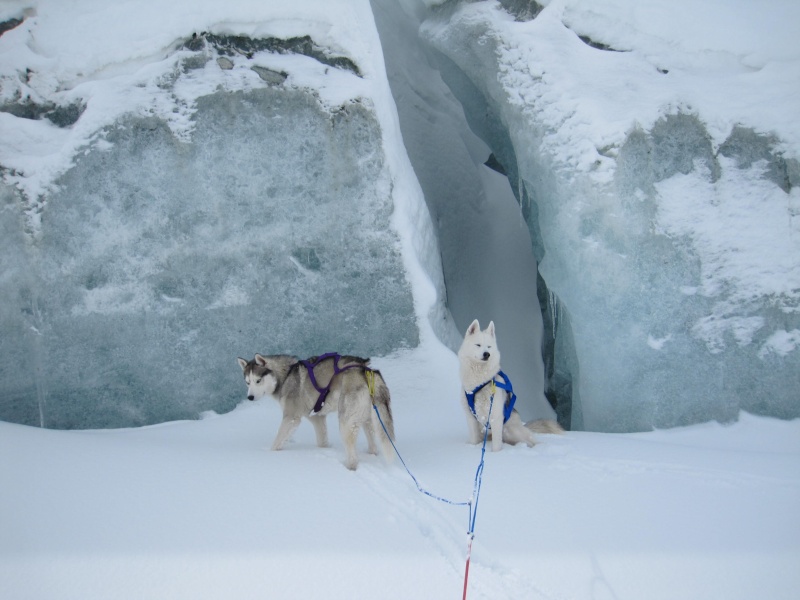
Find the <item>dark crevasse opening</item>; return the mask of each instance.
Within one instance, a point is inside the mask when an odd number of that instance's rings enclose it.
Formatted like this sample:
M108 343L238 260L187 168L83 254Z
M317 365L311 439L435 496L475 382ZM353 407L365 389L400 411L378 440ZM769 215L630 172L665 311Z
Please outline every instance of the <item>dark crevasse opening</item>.
M497 210L490 193L462 194L458 201L444 202L430 182L419 153L438 142L434 176L466 180L452 159L459 144L471 147L471 137L481 141L471 155L477 172L486 164L507 175L506 189L526 225L537 266L519 277L533 280L541 316L542 386L570 428L600 431L638 431L687 425L708 420L734 421L743 410L783 418L796 417L798 380L796 270L789 256L795 256L797 161L782 126L740 106L741 115L716 121L716 98L708 95L703 107L664 100L663 76L670 70L629 53L624 59L650 73L639 91L664 114L655 121L640 121L635 110L615 142L604 141L617 106L595 111L594 99L603 95L582 80L607 85L605 66L618 65L626 48L587 12L580 25L554 7L537 15L538 3L519 0L487 2L398 0L412 24L402 40L400 30L379 27L408 147L432 211L437 217L451 309L457 323L464 308L481 308L472 288L450 284L461 271L447 253L450 246L473 246L474 233L455 224L474 203L476 212ZM436 137L445 118L463 119L463 132L445 144ZM515 324L533 306L509 310ZM422 126L430 129L426 142L414 140ZM623 81L639 83L639 71L630 71ZM522 342L514 351L524 354L532 350ZM589 63L598 80L582 70Z
M580 417L573 401L572 382L576 364L568 315L538 273L537 262L545 255L538 229L535 198L530 197L518 173L517 162L507 131L478 89L453 62L418 37L419 25L426 13L424 7L409 1L371 0L406 149L424 193L438 235L449 308L461 334L475 317L485 326L492 319L496 325L504 370L509 374L520 397L523 419L553 417L553 410L564 428L580 428Z

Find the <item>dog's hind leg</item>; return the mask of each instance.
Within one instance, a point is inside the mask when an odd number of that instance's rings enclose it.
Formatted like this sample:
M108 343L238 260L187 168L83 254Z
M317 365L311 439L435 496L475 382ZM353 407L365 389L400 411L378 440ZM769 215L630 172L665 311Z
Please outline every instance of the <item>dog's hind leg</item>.
M375 430L371 416L363 424L364 433L367 440L369 454L376 455L378 454L378 449L375 438Z
M276 451L281 450L283 446L300 424L301 419L296 417L284 417L281 423L277 434L271 449Z
M325 448L330 446L328 438L326 416L322 415L316 415L308 417L314 427L318 447Z
M381 447L385 460L390 463L393 459L395 454L393 443L395 436L393 418L391 407L390 393L381 375L377 372L374 397L372 399L374 406L370 412L370 420L373 430L377 432L381 442Z
M533 431L525 426L517 412L513 411L509 419L504 425L503 430L505 440L511 444L524 443L529 447L533 447L536 443Z
M356 447L356 443L360 426L344 419L340 419L340 433L345 449L346 456L345 465L349 470L355 470L358 465L358 459Z

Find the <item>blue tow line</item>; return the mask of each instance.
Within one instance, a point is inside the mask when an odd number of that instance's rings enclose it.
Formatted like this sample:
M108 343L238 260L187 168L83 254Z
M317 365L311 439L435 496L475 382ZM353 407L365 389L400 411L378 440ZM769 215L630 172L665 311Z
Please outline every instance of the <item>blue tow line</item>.
M384 431L402 464L420 492L436 500L455 506L468 506L469 510L468 535L470 539L474 538L474 533L475 523L482 480L482 476L485 463L485 455L489 429L488 418L485 429L480 461L476 471L473 486L473 494L471 500L464 502L460 502L451 500L432 493L421 486L416 478L410 470L398 450L394 442L389 435L385 425L382 420L378 411L377 407L373 402L373 408ZM490 398L489 415L490 416L494 398L493 394Z

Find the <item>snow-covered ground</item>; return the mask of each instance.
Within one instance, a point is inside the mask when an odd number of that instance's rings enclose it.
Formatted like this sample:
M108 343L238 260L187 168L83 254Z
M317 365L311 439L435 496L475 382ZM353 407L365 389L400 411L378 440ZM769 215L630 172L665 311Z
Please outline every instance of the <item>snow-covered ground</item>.
M461 597L467 546L468 511L422 495L400 463L365 456L356 473L343 468L341 443L330 418L332 449L316 449L311 426L303 424L285 451L268 451L280 419L278 405L268 399L242 405L228 414L134 429L53 431L0 422L0 600L37 600L323 598L328 600ZM743 414L735 425L710 423L672 430L633 434L570 433L544 436L534 449L510 447L486 456L467 598L612 600L797 598L800 579L800 421L780 421ZM41 104L87 103L85 115L71 129L0 113L0 162L9 169L6 179L34 203L101 129L126 111L169 116L176 127L187 123L193 106L178 112L157 82L175 66L175 44L196 29L233 35L307 35L358 63L365 78L359 91L296 68L289 84L317 89L327 99L361 93L374 100L386 137L387 160L393 165L398 213L395 225L406 245L405 259L435 260L427 218L400 143L367 1L108 3L4 0L0 18L14 17L30 4L37 8L23 25L2 35L0 71L9 102L18 90ZM669 77L697 83L687 101L706 107L709 88L722 108L714 133L721 135L742 114L761 130L783 134L788 158L797 157L798 123L790 91L797 91L797 44L779 31L769 40L739 32L719 39L691 30L675 41L674 15L696 10L698 27L720 18L734 21L773 14L755 2L751 13L729 13L720 1L710 13L685 2L679 11L654 11L675 3L638 3L649 10L637 13L631 2L606 2L626 9L594 17L587 1L560 2L566 21L589 35L602 33L622 49L643 45L654 63L647 76L666 81L660 57L682 59L670 67ZM468 445L457 397L456 358L425 330L420 348L374 359L392 390L399 450L415 476L431 492L461 502L470 497L481 448ZM577 115L570 123L589 126L587 139L618 143L633 120L647 126L660 116L661 101L641 109L625 102L638 88L612 100L627 114L611 131ZM737 81L753 69L764 93L729 105L727 87L716 89L713 77L730 60ZM435 301L420 268L408 266L422 322ZM679 206L662 205L663 228L689 235ZM773 345L786 353L797 351L794 329ZM755 278L775 273L745 260L740 270ZM658 192L687 190L692 183L677 177ZM787 199L788 228L793 228L797 189ZM597 69L597 80L584 81L576 90L609 78L607 69ZM774 261L793 277L797 262ZM612 59L623 68L631 56L619 54ZM234 356L219 356L238 371ZM577 98L561 94L562 108ZM768 4L791 9L789 1Z
M441 503L419 492L398 459L386 466L382 458L363 455L358 471L350 472L342 464L342 446L332 417L331 449L316 448L311 425L304 422L285 451L268 451L280 419L278 404L268 399L243 404L229 414L135 429L91 431L51 431L0 422L0 598L38 600L324 598L331 600L361 598L461 598L467 546L468 508ZM542 436L534 449L506 446L501 453L487 453L477 514L467 597L499 599L786 599L796 598L800 579L800 421L779 421L742 414L739 423L727 426L711 423L680 429L634 434L572 433ZM399 451L424 488L454 501L469 500L481 448L466 444L466 428L457 401L456 356L436 343L428 343L421 349L375 360L392 390Z

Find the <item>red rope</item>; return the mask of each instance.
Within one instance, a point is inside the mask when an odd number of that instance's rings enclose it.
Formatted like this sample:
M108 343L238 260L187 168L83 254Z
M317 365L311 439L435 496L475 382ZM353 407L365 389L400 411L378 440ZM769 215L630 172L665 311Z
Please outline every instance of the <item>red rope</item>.
M468 548L467 552L465 572L464 581L463 596L462 600L466 600L467 596L468 579L470 563L472 543L474 535L470 535Z

